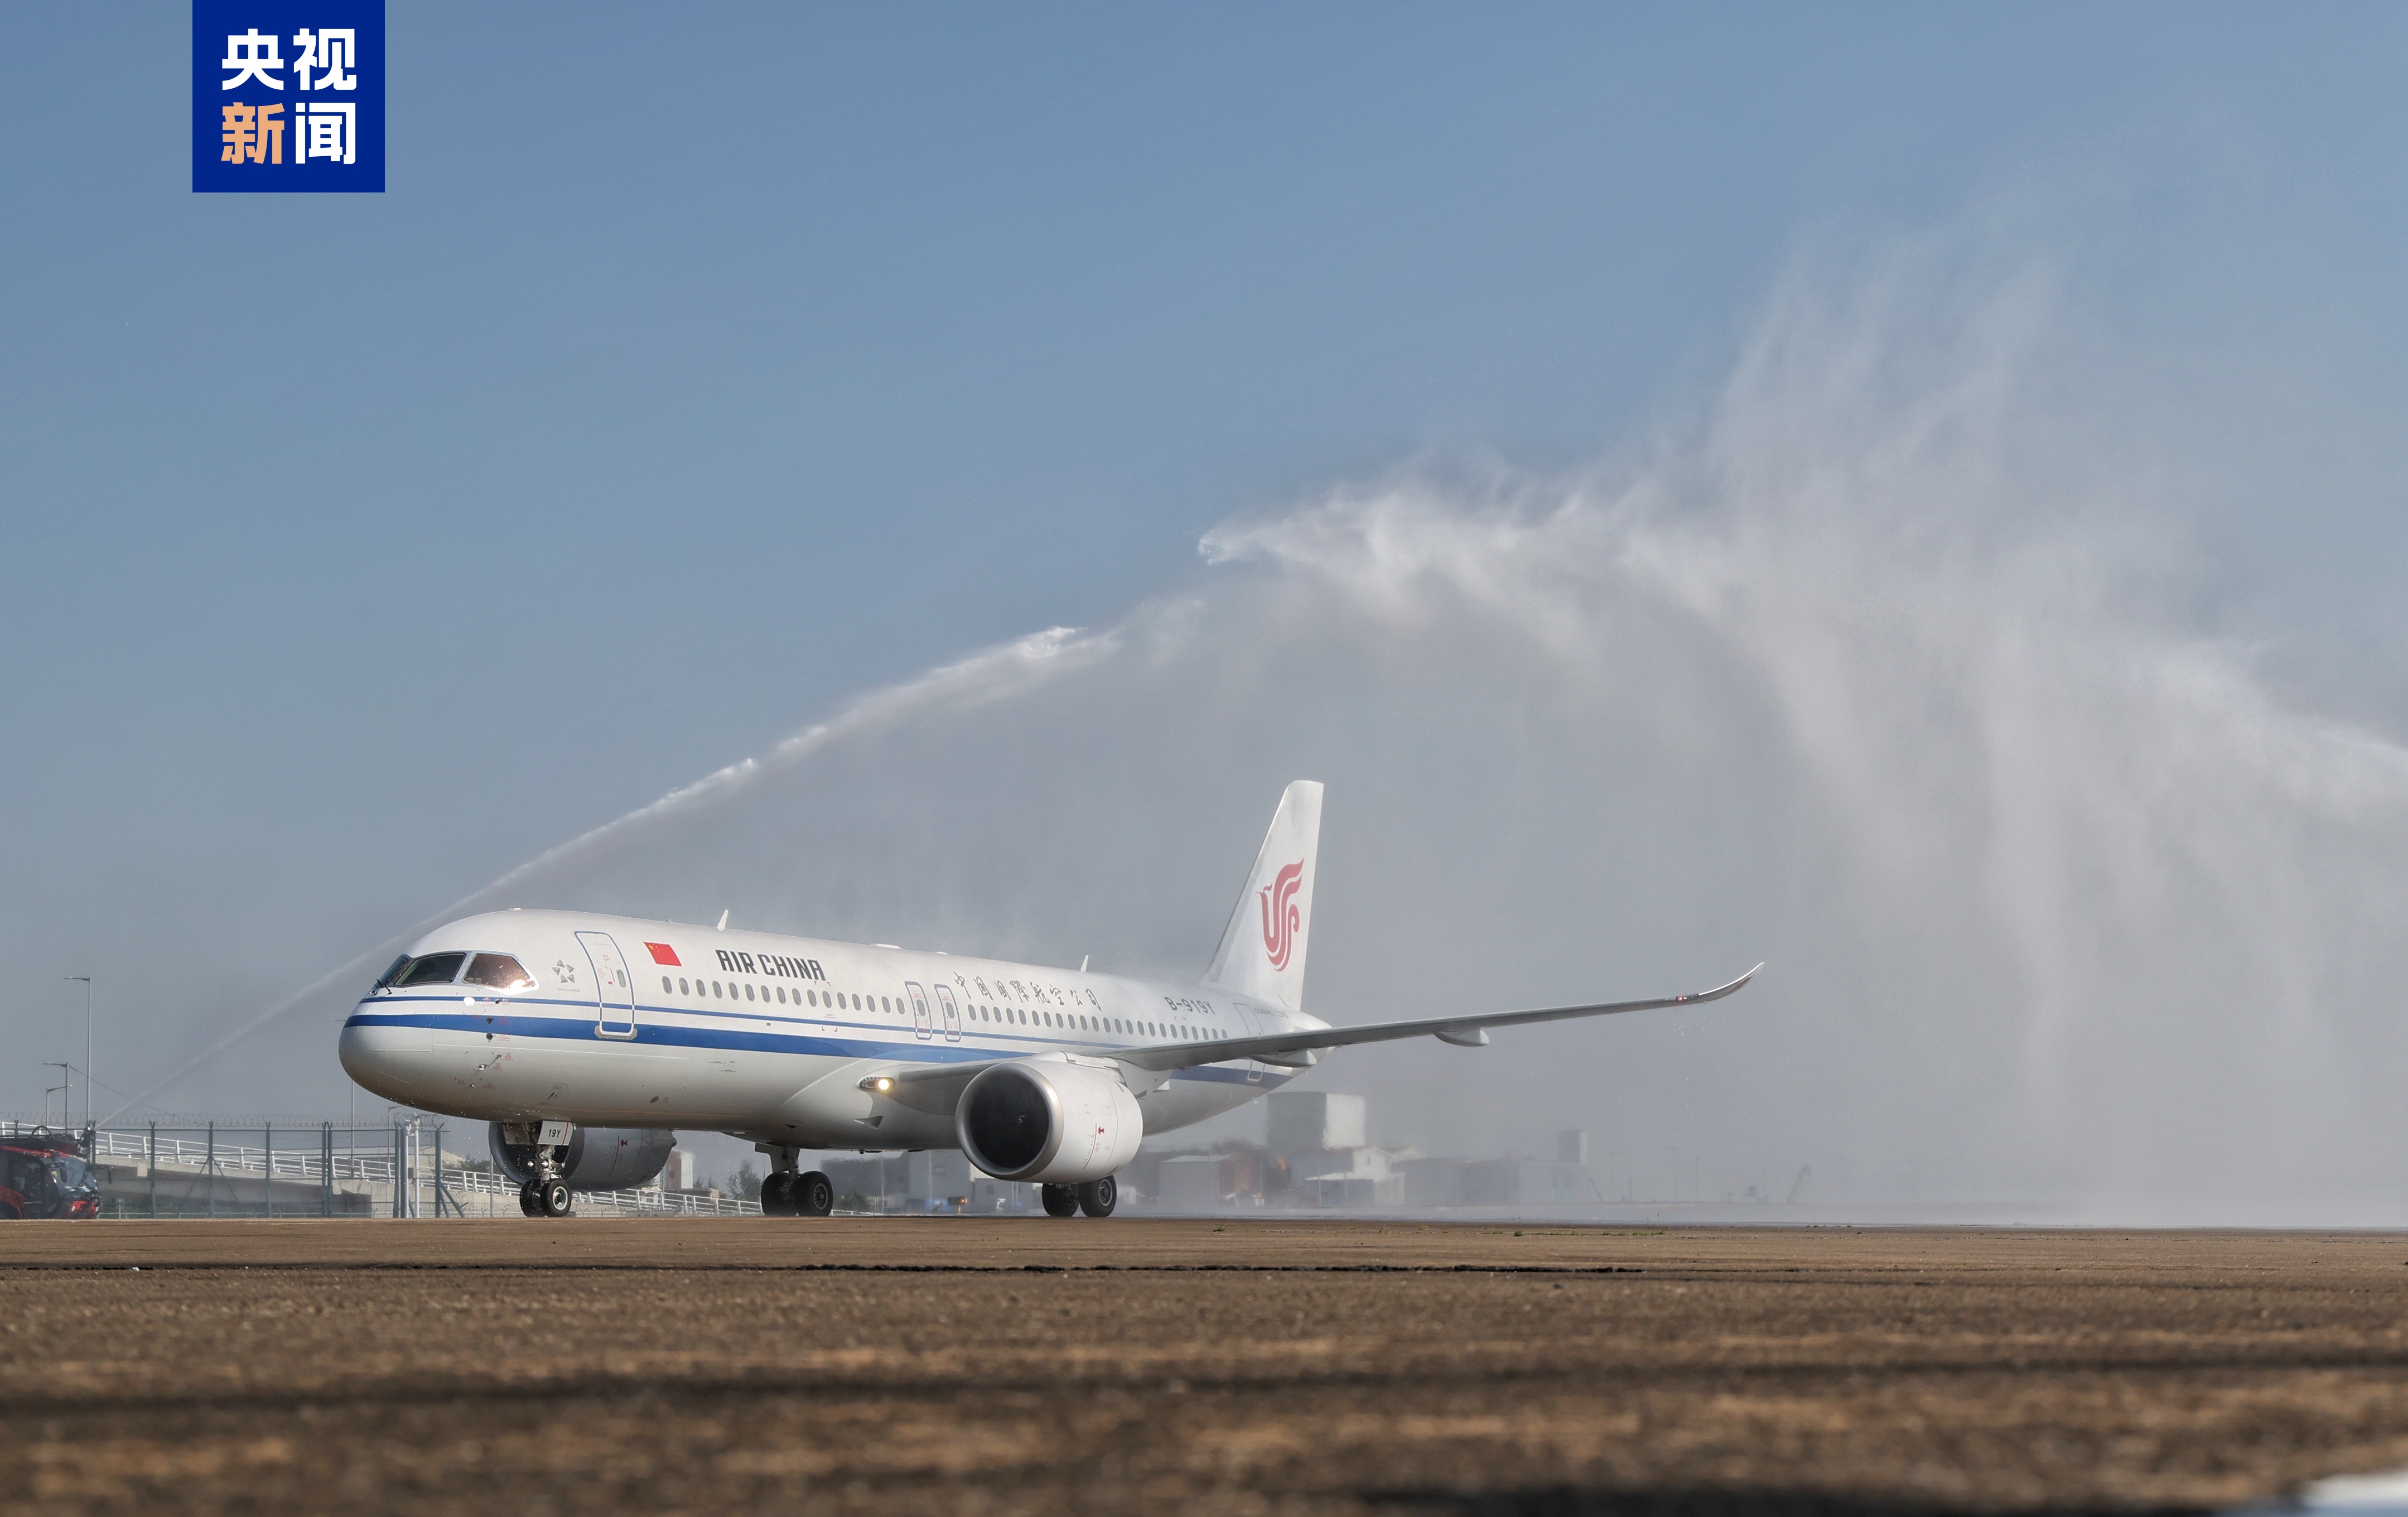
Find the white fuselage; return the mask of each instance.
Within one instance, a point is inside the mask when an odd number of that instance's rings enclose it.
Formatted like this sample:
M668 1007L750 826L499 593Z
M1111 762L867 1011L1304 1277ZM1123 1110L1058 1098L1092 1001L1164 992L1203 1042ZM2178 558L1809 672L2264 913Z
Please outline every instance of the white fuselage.
M466 955L452 977L379 987L360 1001L341 1031L340 1060L354 1080L385 1098L453 1117L495 1122L557 1119L586 1126L713 1129L794 1148L867 1149L956 1147L953 1120L863 1088L878 1074L1030 1056L1102 1062L1120 1050L1323 1027L1316 1019L1216 990L926 952L566 912L527 910L467 917L429 932L408 950L412 962ZM1175 1129L1231 1109L1283 1083L1290 1072L1242 1059L1133 1081L1146 1133ZM525 983L466 983L480 955L515 961Z

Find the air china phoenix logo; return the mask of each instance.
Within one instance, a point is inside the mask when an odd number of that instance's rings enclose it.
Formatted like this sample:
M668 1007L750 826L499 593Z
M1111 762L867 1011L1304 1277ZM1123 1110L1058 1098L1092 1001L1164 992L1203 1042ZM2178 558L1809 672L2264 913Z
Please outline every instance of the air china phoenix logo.
M1300 912L1293 901L1300 886L1303 863L1300 860L1280 870L1271 885L1258 891L1263 917L1263 935L1271 968L1283 971L1293 952L1296 934L1301 926Z

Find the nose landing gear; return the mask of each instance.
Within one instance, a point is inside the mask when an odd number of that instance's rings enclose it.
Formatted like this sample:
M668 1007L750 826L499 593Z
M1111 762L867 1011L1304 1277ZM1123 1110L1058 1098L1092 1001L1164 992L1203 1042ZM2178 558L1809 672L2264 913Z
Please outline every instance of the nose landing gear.
M546 1217L555 1218L570 1216L573 1204L573 1193L564 1178L532 1179L521 1188L520 1200L523 1213L529 1218Z
M505 1125L501 1130L505 1143L523 1146L528 1159L522 1160L532 1172L520 1188L520 1202L523 1214L530 1218L569 1216L574 1199L564 1174L574 1127L564 1120Z

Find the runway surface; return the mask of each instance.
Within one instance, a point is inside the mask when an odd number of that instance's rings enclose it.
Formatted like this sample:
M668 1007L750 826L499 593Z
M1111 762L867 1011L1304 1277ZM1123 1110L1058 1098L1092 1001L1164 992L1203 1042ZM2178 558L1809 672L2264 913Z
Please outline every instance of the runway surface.
M2200 1510L2260 1498L2331 1473L2408 1465L2408 1238L2365 1235L1784 1230L1670 1230L1112 1219L92 1222L0 1224L0 1511L677 1511L1415 1513Z

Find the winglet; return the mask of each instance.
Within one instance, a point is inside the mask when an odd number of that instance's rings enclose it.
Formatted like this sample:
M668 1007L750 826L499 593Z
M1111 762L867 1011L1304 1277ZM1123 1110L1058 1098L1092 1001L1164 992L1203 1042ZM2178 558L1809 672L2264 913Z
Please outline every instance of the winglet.
M1762 961L1728 983L1707 991L1675 996L1673 1004L1684 1004L1715 1000L1731 994L1750 982L1766 965Z

